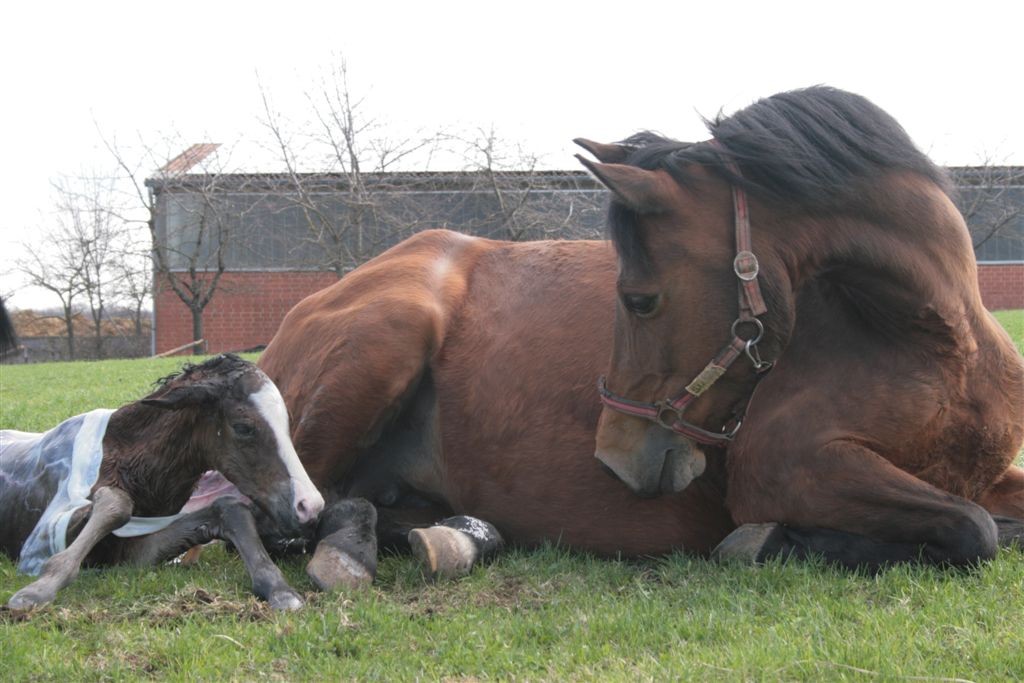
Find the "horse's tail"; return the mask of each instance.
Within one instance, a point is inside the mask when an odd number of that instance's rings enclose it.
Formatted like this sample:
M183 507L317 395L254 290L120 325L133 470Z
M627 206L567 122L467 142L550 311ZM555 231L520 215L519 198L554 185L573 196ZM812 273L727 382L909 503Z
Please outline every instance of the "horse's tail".
M0 355L17 346L17 339L11 318L2 299L0 299Z

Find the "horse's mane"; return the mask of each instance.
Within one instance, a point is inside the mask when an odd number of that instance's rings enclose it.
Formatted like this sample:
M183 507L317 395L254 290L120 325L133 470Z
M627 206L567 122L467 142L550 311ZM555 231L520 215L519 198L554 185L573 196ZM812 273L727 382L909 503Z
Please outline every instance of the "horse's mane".
M760 100L730 116L704 121L716 142L684 143L650 132L637 133L622 143L633 148L625 163L650 170L664 169L682 184L689 184L692 166L704 167L762 199L797 204L809 210L827 210L855 196L864 188L860 182L886 170L908 170L926 177L948 193L951 187L945 172L918 150L900 124L891 116L862 96L825 86L818 86L781 93ZM632 227L631 212L613 202L609 218L610 235L623 256L643 254ZM739 165L742 176L738 176L728 168L731 162Z
M181 369L159 379L154 382L155 389L153 396L157 395L171 384L177 380L194 380L219 376L228 377L235 373L240 373L252 369L252 364L231 353L225 353L213 357L199 364L186 363Z

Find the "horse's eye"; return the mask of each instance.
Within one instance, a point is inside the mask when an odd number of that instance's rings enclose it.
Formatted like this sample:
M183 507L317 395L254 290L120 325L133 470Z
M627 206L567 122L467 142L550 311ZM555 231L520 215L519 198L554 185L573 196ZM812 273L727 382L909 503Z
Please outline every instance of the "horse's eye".
M640 317L651 315L657 308L659 301L659 295L637 294L622 294L622 300L626 308L632 313Z
M239 422L231 425L232 429L237 437L246 438L252 437L255 433L255 428L252 424Z

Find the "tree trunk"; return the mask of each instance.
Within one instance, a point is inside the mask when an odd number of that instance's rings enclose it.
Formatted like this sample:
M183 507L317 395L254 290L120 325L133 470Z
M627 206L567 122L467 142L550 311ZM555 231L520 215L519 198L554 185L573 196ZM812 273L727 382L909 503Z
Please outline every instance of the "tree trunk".
M67 333L68 357L69 360L75 360L75 346L74 327L73 312L70 307L65 307L64 312L64 317Z
M197 341L203 339L203 321L202 317L203 309L196 307L191 307L193 334L193 341ZM201 355L205 352L204 348L205 344L192 346L192 355Z

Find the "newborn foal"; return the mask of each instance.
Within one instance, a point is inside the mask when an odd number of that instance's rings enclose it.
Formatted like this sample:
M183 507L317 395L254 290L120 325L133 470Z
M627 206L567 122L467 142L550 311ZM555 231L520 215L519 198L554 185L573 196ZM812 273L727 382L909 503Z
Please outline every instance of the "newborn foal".
M289 436L287 411L275 384L253 364L228 353L185 369L160 381L161 386L150 396L112 411L98 410L71 418L44 434L0 431L0 516L4 521L0 535L0 549L19 561L19 571L41 577L15 594L8 603L11 608L27 608L47 603L76 577L81 564L151 564L171 559L190 547L221 537L236 546L253 580L253 592L278 609L295 609L303 603L269 558L259 538L251 508L239 498L220 498L196 511L194 502L180 513L203 472L217 469L252 501L285 538L310 534L324 502L300 463Z

